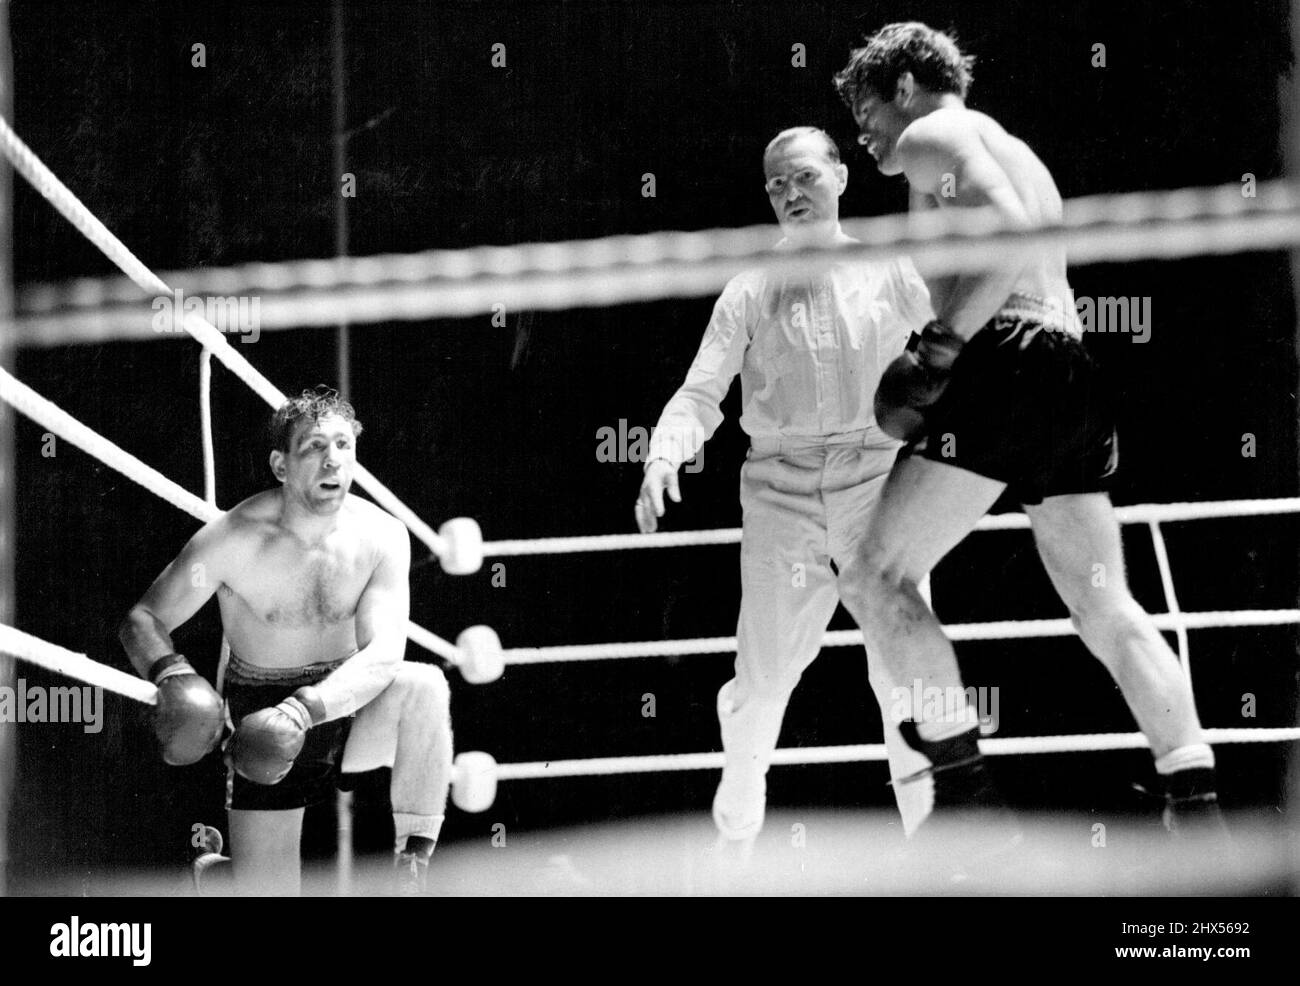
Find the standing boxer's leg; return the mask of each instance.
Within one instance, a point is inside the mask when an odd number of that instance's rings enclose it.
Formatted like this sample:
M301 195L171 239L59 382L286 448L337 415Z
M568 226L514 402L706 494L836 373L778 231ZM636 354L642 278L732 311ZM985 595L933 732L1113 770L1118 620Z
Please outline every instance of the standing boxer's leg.
M830 548L837 570L838 593L861 628L866 617L850 588L863 579L857 554L896 457L896 442L882 438L880 445L864 447L846 446L836 448L828 464L825 497ZM897 681L889 672L885 661L868 649L867 664L869 682L881 712L883 738L893 790L905 834L911 835L925 819L932 808L933 782L927 770L930 760L905 742L899 730L895 709L898 688L911 693L911 682Z
M1198 718L1193 693L1176 656L1151 619L1133 597L1126 583L1120 531L1109 497L1103 493L1048 496L1039 504L1026 506L1040 556L1085 645L1110 672L1149 743L1168 798L1165 825L1176 832L1179 823L1220 825L1217 803L1214 753L1206 741Z

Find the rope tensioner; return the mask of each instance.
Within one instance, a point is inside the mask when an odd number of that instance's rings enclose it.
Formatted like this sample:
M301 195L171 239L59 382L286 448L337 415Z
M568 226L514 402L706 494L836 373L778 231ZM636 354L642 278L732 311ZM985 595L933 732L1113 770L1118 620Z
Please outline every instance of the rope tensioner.
M436 551L442 568L448 575L466 575L475 573L481 568L483 557L483 542L481 530L477 522L471 518L459 517L447 521L439 527L438 536L442 550Z
M408 634L413 641L448 661L459 670L464 680L472 684L483 684L490 683L500 678L504 670L504 652L497 634L492 628L484 625L474 625L460 632L454 645L412 623L408 627Z

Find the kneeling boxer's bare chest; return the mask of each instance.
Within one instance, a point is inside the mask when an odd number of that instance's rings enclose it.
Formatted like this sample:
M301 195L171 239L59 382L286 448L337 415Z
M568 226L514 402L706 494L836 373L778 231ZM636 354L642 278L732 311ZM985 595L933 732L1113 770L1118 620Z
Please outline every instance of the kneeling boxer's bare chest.
M328 627L352 620L370 574L356 549L308 549L278 547L262 552L223 586L221 603L223 611L266 626L285 630Z

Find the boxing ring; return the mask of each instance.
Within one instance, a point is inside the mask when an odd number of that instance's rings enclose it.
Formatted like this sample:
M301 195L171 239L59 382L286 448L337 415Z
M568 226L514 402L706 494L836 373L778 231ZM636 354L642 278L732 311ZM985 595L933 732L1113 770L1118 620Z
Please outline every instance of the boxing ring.
M1060 227L1008 233L986 212L938 213L842 222L845 232L862 242L842 250L776 255L771 227L614 237L600 240L245 266L156 275L106 228L0 118L0 151L32 186L124 272L125 277L32 286L21 293L14 337L19 346L44 347L159 338L150 326L149 299L172 296L174 284L190 296L258 294L261 331L488 314L501 303L514 310L596 307L715 293L740 270L776 266L793 273L813 273L846 258L881 259L903 251L934 272L950 273L981 265L991 247L1011 236L1044 246L1067 243L1072 264L1300 248L1300 194L1286 182L1262 183L1255 198L1242 197L1240 185L1070 199ZM736 883L719 883L718 859L696 849L710 826L704 804L697 818L639 827L641 866L621 862L629 847L615 827L585 833L582 845L606 861L599 874L574 859L565 837L537 838L539 865L514 869L454 844L439 849L433 865L443 888L471 892L486 885L504 893L717 892L723 885L746 892L895 892L902 886L936 890L913 870L903 850L864 851L863 819L839 812L802 812L788 825L822 827L829 850L814 864L781 845L784 814L771 812L767 831L769 867ZM183 317L183 329L199 346L205 488L202 497L178 485L0 368L0 400L201 523L218 516L210 402L213 357L269 405L278 406L286 396L197 311ZM436 530L400 501L374 474L358 466L358 482L453 574L471 574L490 558L690 549L740 543L740 529L484 540L473 519L453 518ZM1166 545L1166 525L1300 514L1300 498L1140 504L1116 509L1121 525L1146 527L1163 593L1164 611L1153 615L1159 629L1175 634L1182 670L1191 680L1193 636L1206 629L1300 625L1300 609L1185 610ZM412 622L408 638L478 683L494 681L513 667L728 654L736 650L735 636L632 640L553 646L503 645L490 626L468 625L453 644ZM723 754L707 752L498 763L489 750L470 750L456 756L452 800L462 811L483 812L493 805L499 784L517 781L719 769ZM78 651L79 641L43 641L13 626L0 626L0 653L143 702L153 702L154 686ZM1074 855L1053 844L1050 824L1044 828L1040 867L1077 892L1138 891L1150 846L1111 856L1105 872L1073 866ZM1147 745L1139 732L984 738L983 750L1001 756L1123 750ZM1284 860L1294 857L1295 837L1266 826L1235 864L1246 886L1296 878ZM1068 618L952 623L944 628L955 642L1071 637L1076 633ZM779 749L773 765L836 764L884 760L883 743ZM1206 729L1210 744L1292 743L1300 738L1300 726ZM976 529L984 536L1029 528L1025 514L986 516ZM1163 861L1164 886L1191 893L1198 885L1192 868ZM862 634L856 631L827 631L822 648L862 646ZM1027 885L1014 874L998 886L1010 893ZM861 866L853 880L844 880L845 859Z

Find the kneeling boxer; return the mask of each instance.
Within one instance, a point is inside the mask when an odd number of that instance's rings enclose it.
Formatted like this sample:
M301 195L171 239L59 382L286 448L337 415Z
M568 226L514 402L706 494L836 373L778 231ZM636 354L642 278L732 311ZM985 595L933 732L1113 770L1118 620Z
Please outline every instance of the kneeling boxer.
M225 747L231 853L239 893L298 894L300 887L300 840L304 808L329 798L341 774L390 767L399 891L423 891L428 864L442 825L450 782L452 749L448 684L439 668L403 661L409 606L410 544L405 526L372 504L349 494L360 427L352 407L333 391L306 392L279 407L272 419L270 465L279 487L247 499L197 533L133 608L120 628L120 638L135 668L160 686L155 727L167 763L196 763L221 738L221 698L173 646L170 634L216 593L230 650L224 717L233 730Z

